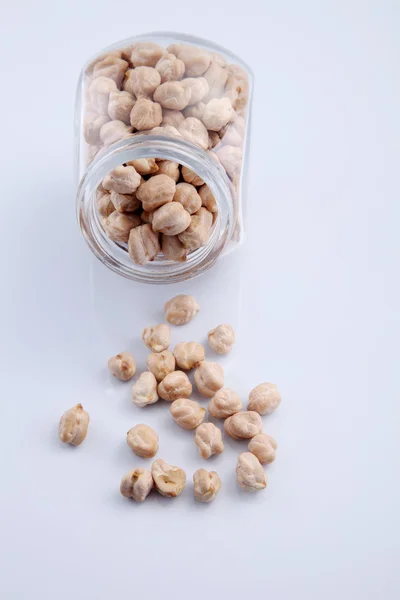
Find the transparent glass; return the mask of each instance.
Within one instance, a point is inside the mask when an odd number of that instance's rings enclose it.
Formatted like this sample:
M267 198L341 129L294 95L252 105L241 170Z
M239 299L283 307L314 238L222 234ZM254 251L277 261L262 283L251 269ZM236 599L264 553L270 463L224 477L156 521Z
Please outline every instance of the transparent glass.
M77 194L77 217L83 236L96 257L112 270L130 279L152 283L178 282L195 277L213 265L218 258L236 247L243 239L243 210L249 137L252 79L250 69L237 57L215 44L183 34L151 33L119 42L102 51L84 66L78 84L75 127ZM107 236L105 223L110 213L99 214L98 194L112 194L113 190L101 188L105 178L115 168L144 158L173 161L192 171L203 180L196 190L201 196L201 187L208 187L215 200L216 208L211 208L203 201L201 211L207 214L209 207L213 214L213 223L206 240L199 247L187 252L186 260L179 262L167 259L161 251L144 264L133 263L130 251L130 240L114 241ZM151 176L145 173L140 177L143 184ZM198 212L190 215L193 221ZM189 93L181 88L190 88Z

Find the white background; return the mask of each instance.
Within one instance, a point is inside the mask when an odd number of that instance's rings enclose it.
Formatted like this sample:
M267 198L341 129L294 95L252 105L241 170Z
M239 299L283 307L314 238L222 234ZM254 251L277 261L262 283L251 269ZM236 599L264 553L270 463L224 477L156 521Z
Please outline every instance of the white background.
M87 0L20 2L2 2L0 27L1 127L1 393L0 597L5 600L45 599L188 598L196 599L263 597L275 600L398 599L400 594L399 555L399 331L399 44L400 8L397 0L321 1L159 1ZM255 91L245 246L202 278L185 286L164 288L134 285L107 271L88 251L75 223L73 165L73 112L75 85L82 62L107 44L148 30L175 30L210 38L242 56L255 69ZM269 485L264 492L247 496L235 487L235 456L247 446L228 440L225 453L211 463L224 480L220 495L213 505L195 505L190 477L202 465L189 433L177 429L163 404L141 412L130 403L130 386L110 381L104 366L109 354L132 348L142 369L147 354L139 338L142 326L162 319L162 302L180 290L193 292L202 304L202 314L186 329L174 330L174 341L203 338L210 326L229 319L237 330L237 346L226 360L226 382L244 397L259 381L276 381L284 397L280 408L264 423L279 445L276 462L268 468ZM119 478L138 462L125 443L126 429L143 420L157 428L161 438L159 456L188 470L188 487L179 498L170 501L155 495L139 506L119 496ZM62 412L80 400L91 415L89 436L77 450L59 444L56 425Z

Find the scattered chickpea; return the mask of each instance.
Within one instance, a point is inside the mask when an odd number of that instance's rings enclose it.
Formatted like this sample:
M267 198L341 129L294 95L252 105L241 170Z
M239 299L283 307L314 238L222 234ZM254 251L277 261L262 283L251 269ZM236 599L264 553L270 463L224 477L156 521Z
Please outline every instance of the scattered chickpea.
M161 125L164 126L172 126L178 129L179 125L184 121L185 117L180 111L164 108L162 109L163 119ZM167 162L173 162L171 161L164 161ZM179 163L173 163L178 164Z
M113 205L114 209L119 212L133 212L137 210L141 205L140 203L134 194L120 194L112 190L110 199Z
M139 42L134 45L132 49L131 57L131 61L134 67L147 66L154 67L160 59L164 53L164 49L157 44L152 42Z
M258 434L251 439L248 445L248 450L255 455L262 464L267 464L272 463L275 459L275 452L277 448L277 444L275 440L270 436L266 434L262 433Z
M167 53L162 56L156 64L156 68L161 77L161 83L169 81L176 81L181 80L184 75L185 71L185 64L172 53Z
M125 166L121 165L112 170L103 180L102 184L104 189L108 191L114 191L123 194L132 194L137 190L141 182L141 177L132 166Z
M154 352L161 352L168 349L170 342L171 331L169 326L165 324L160 324L153 327L146 327L143 331L142 338L147 347L149 348Z
M157 386L157 381L155 377L152 373L147 371L148 372L143 372L133 386L132 391L132 400L135 405L141 408L149 404L152 404L158 401Z
M122 478L120 486L120 491L123 496L128 498L132 498L136 501L143 502L150 492L154 484L151 472L142 468L137 468L130 471Z
M197 249L206 245L210 237L213 221L213 217L212 213L202 206L198 211L198 212L192 215L191 218L190 224L185 231L179 234L179 238L185 248L191 251L197 250Z
M185 398L180 398L172 402L170 409L171 414L175 422L181 427L188 430L196 429L202 422L205 416L206 410L200 406L198 402Z
M128 62L116 56L112 56L108 55L102 60L96 63L93 70L94 77L105 77L113 80L118 88L122 85L123 78L126 71L128 67Z
M136 194L137 198L142 202L144 210L150 212L169 202L172 202L176 189L176 185L173 179L164 174L156 174L146 181L143 182L139 187Z
M208 52L192 46L183 45L178 52L177 58L183 61L185 65L185 74L189 77L200 77L209 67L211 60L211 56Z
M182 492L186 484L186 475L184 471L178 467L170 465L161 459L158 459L153 462L151 472L156 490L162 495L168 497L176 497Z
M203 113L202 120L208 130L218 131L233 119L235 115L235 112L229 99L225 97L223 98L215 98L209 101L206 105Z
M137 100L130 113L130 122L133 127L138 130L149 130L161 124L162 118L162 112L160 104L144 97L142 97Z
M218 364L213 362L203 361L199 366L195 372L194 378L198 390L203 396L212 397L224 384L224 375L223 368Z
M202 361L204 361L205 355L204 347L200 344L195 342L181 342L176 345L174 351L174 356L176 361L176 365L181 369L185 370L189 370L199 366Z
M174 401L180 398L189 398L192 392L192 385L186 374L181 371L175 371L169 374L158 384L158 395L163 399L167 401Z
M151 458L155 456L158 450L158 446L159 436L151 427L145 424L138 424L131 428L127 433L126 442L135 454L143 458Z
M147 66L140 66L130 71L129 76L130 84L130 88L133 94L136 98L147 97L151 97L161 82L161 78L159 72L154 68Z
M121 213L117 211L114 211L106 218L103 224L103 227L106 234L112 241L118 242L127 243L129 239L131 230L141 225L141 220L138 215L129 213Z
M217 213L218 211L217 203L214 196L206 183L199 188L198 192L202 201L202 205L208 210L212 213Z
M180 240L179 240L178 236L162 235L161 238L161 249L166 259L171 261L182 262L186 261L188 252L184 247Z
M242 410L242 403L238 394L229 388L220 388L210 401L208 408L209 412L212 417L225 419Z
M196 187L200 186L204 184L204 181L193 171L189 168L185 166L182 166L181 173L182 171L182 176L185 182L190 183Z
M235 341L235 334L233 329L230 325L226 324L218 325L214 330L209 331L208 336L208 341L210 346L216 353L221 355L226 354L230 351Z
M124 122L116 120L112 120L114 121L109 121L103 125L100 131L100 137L102 142L106 147L124 138L128 135L133 131L132 127L128 126Z
M195 213L201 208L202 204L202 200L199 194L194 186L185 182L176 184L176 189L173 200L176 202L180 203L189 214ZM190 219L189 222L190 225Z
M179 126L179 131L185 140L199 146L205 150L208 148L208 132L206 128L202 122L198 119L193 117L187 117Z
M157 382L161 382L167 375L175 370L175 358L172 352L166 350L159 352L154 352L149 354L146 361L146 364L150 372L152 372L156 378Z
M262 421L260 415L254 411L241 411L227 418L224 422L224 429L227 434L234 439L249 439L262 432Z
M162 233L165 235L177 235L185 231L189 226L191 222L191 218L189 213L185 209L179 202L171 202L162 206L154 211L152 223L153 231Z
M185 108L189 103L191 94L190 89L184 87L180 82L174 81L168 81L163 83L155 90L153 98L157 102L164 108L179 111Z
M267 415L273 412L279 405L281 401L281 396L276 385L271 383L262 383L257 386L250 392L249 397L248 410L255 411L261 415Z
M200 306L193 296L181 294L171 299L164 304L164 308L166 315L166 320L173 325L182 325L187 323L193 319L200 310Z
M140 159L132 160L127 163L128 165L132 165L141 176L146 175L153 174L158 172L159 168L154 158L142 158Z
M208 94L209 90L209 86L207 81L204 77L200 77L192 78L188 77L190 78L186 78L182 81L182 85L190 90L190 98L188 104L190 106L199 103Z
M86 437L90 418L88 413L83 408L82 404L78 404L65 412L62 416L59 423L59 437L62 442L77 446L81 444Z
M252 492L263 489L267 486L267 479L261 464L255 455L249 452L244 452L239 455L236 469L238 484L239 482L240 487L247 491Z
M100 215L104 217L108 217L115 209L115 208L111 200L111 195L107 192L100 190L96 194L96 203L97 209Z
M221 430L212 423L203 423L197 427L194 441L198 447L201 458L208 459L213 455L222 453L224 449Z
M129 255L134 263L143 265L152 260L160 253L160 247L158 234L154 232L149 224L145 224L132 229L129 235L128 245Z
M193 474L194 492L195 498L200 502L207 503L213 501L216 497L221 487L221 481L218 475L215 471L209 472L204 469L199 469Z
M135 103L135 99L132 94L126 91L116 91L109 94L108 110L108 114L111 119L121 121L125 123L126 125L130 125L130 114L133 107Z
M130 353L126 352L122 352L112 357L108 361L108 367L112 375L118 379L122 381L128 381L135 375L136 371L136 361Z

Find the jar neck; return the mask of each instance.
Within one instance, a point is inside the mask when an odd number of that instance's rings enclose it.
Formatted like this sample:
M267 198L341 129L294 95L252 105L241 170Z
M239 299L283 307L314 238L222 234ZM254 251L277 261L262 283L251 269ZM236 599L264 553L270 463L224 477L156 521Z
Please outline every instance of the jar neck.
M79 184L77 194L77 218L86 242L97 257L110 268L116 272L132 280L153 283L170 283L182 281L198 276L212 266L231 240L236 218L234 207L234 189L223 168L208 154L200 148L184 140L158 135L142 134L133 136L119 142L100 152L86 170ZM125 249L110 241L106 236L100 224L95 203L96 189L105 176L115 167L129 161L149 157L174 161L194 171L210 187L218 206L218 213L211 236L206 246L189 254L186 262L178 263L160 258L143 266L134 264Z

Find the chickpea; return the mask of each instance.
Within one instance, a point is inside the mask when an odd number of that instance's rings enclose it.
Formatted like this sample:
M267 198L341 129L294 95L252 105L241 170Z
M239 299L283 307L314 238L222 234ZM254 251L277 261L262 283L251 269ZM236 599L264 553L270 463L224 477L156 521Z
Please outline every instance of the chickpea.
M100 137L102 142L106 147L124 138L132 132L133 128L120 121L113 120L108 122L103 125L100 131Z
M138 173L143 176L144 175L154 174L154 173L158 172L159 168L154 158L140 158L142 159L137 159L130 161L125 164L131 165L135 168Z
M160 251L160 247L158 234L154 232L149 224L144 224L132 229L129 235L128 246L129 255L133 262L137 264L143 265L150 261L153 261Z
M154 214L152 223L153 231L162 233L165 235L178 235L187 229L191 222L191 218L189 214L179 202L172 202L162 206L153 212Z
M95 111L100 114L104 115L108 115L108 107L109 97L110 93L118 91L115 80L101 76L91 81L89 88L89 97L92 105Z
M141 204L137 199L134 194L120 194L112 190L111 195L111 201L115 210L119 212L133 212L140 208Z
M217 203L214 196L211 191L207 184L205 184L200 187L198 192L202 201L202 205L208 210L212 213L217 213L218 211Z
M208 94L209 90L209 86L207 81L204 77L192 78L188 77L190 78L186 78L182 81L182 85L190 90L190 98L188 104L190 106L198 103Z
M153 219L154 212L150 212L142 211L140 215L141 217L142 222L147 224L151 224Z
M275 459L275 452L277 448L277 444L275 440L270 436L266 434L262 433L258 434L251 439L248 446L248 450L255 455L262 464L267 464L272 463Z
M157 102L164 108L180 111L188 105L191 95L190 89L183 86L181 82L173 81L168 81L163 83L155 90L153 98Z
M208 101L212 99L221 97L224 93L225 85L229 74L228 70L219 64L219 60L213 60L207 70L203 76L207 82L209 87L209 92L206 97L204 101Z
M161 238L161 250L167 260L178 262L183 262L187 260L187 256L188 252L180 241L178 236L162 235Z
M240 66L231 64L228 67L229 76L225 87L225 94L231 95L233 100L232 103L235 110L240 111L244 109L248 103L249 85L247 75Z
M100 135L100 132L103 126L111 120L107 115L91 115L89 119L86 119L83 132L85 140L88 144L93 145L98 145L102 143ZM182 120L184 120L183 115L182 116Z
M130 353L126 352L122 352L112 357L108 361L108 367L112 375L118 379L122 381L126 381L131 379L135 375L136 371L136 361Z
M59 438L64 443L68 443L75 446L80 445L84 440L86 436L90 419L89 415L83 408L82 404L78 404L65 412L62 416L59 423Z
M219 134L225 145L241 147L243 143L244 135L245 132L242 126L242 118L237 116L237 119L220 130Z
M170 465L161 459L158 459L153 462L151 472L156 490L162 495L168 497L176 497L182 492L186 484L186 475L184 471L178 467Z
M189 398L192 392L192 385L186 374L181 371L175 371L169 374L158 384L158 393L161 398L167 401L173 401L182 398Z
M141 220L138 215L131 213L121 213L117 211L114 211L106 218L103 224L103 227L107 237L113 241L118 242L126 243L128 242L131 230L137 227L141 224Z
M227 354L231 349L235 341L235 334L233 328L229 325L223 324L218 326L214 330L209 331L208 335L208 339L210 347L218 354Z
M155 456L158 450L158 446L159 436L151 427L145 424L138 424L131 428L127 433L126 442L135 454L143 458L151 458Z
M208 459L213 455L222 453L224 449L221 430L212 423L203 423L197 427L194 441L198 447L201 458Z
M193 368L198 367L201 362L204 361L205 355L204 347L198 343L194 342L182 342L177 344L174 350L174 355L177 365L180 369L189 370Z
M180 294L171 299L164 304L164 308L166 315L166 320L173 325L182 325L187 323L193 319L199 311L200 307L194 297L189 295Z
M207 503L213 501L216 497L221 487L221 481L218 475L215 471L209 472L204 469L199 469L193 474L194 493L195 498L200 502Z
M254 411L241 411L227 418L224 422L224 429L227 434L234 439L249 439L262 432L262 421L260 415Z
M219 364L207 361L203 361L199 366L195 372L194 379L199 392L204 396L211 397L224 385L224 375L223 368Z
M171 331L169 326L165 324L161 324L153 327L146 327L143 331L142 338L147 347L151 349L154 352L161 352L168 349L170 342Z
M184 75L185 71L185 66L182 60L177 59L175 55L170 53L168 53L163 55L157 63L156 68L161 77L161 83L169 81L176 81L181 80Z
M175 422L184 429L191 430L196 429L204 419L206 411L205 409L201 407L199 403L186 398L180 398L172 402L170 409L171 414Z
M130 124L136 129L140 131L149 130L161 124L162 118L162 112L160 104L142 96L135 103L130 114Z
M142 202L144 210L150 212L169 202L172 202L176 189L176 185L173 179L164 174L157 174L141 184L137 191L137 198Z
M276 385L271 383L262 383L257 386L250 392L249 397L248 410L255 411L261 415L267 415L273 412L279 405L281 401L281 396Z
M179 125L184 121L185 117L180 111L164 108L162 109L163 119L161 125L164 126L172 126L178 129ZM172 162L171 160L167 162Z
M101 190L96 192L96 203L97 209L100 215L104 217L108 217L115 209L115 208L111 200L111 195L107 192Z
M156 378L157 382L161 382L167 375L175 370L175 358L173 354L169 350L165 350L161 352L154 352L149 354L146 361L146 364L150 372L152 372Z
M236 469L238 484L239 482L240 487L247 491L252 492L266 488L267 483L267 479L261 464L254 454L248 452L244 452L239 455Z
M204 111L205 106L204 102L201 101L197 103L189 105L183 110L183 114L184 118L193 117L202 120L202 116Z
M228 123L234 119L235 112L229 99L225 97L223 98L215 98L209 101L206 105L203 113L202 120L208 130L218 131Z
M208 148L208 132L206 128L200 120L193 117L188 117L181 123L179 127L179 131L185 140L199 146L205 150ZM106 127L107 125L103 126Z
M191 251L197 250L197 249L206 245L210 237L213 220L213 214L206 209L207 208L201 207L198 212L192 215L190 224L183 233L179 234L179 238L185 248Z
M218 133L214 131L209 131L208 134L208 149L210 149L215 148L219 143L220 145L221 140Z
M123 496L128 498L132 498L136 501L143 502L150 492L154 484L151 472L145 469L137 468L130 471L122 478L120 486L120 491Z
M158 162L159 174L164 174L171 178L175 182L179 181L180 174L179 163L173 161L167 160L163 160ZM180 112L176 114L181 114Z
M187 167L186 166L182 166L182 176L185 182L190 183L193 185L197 187L203 185L204 181L193 171Z
M217 156L228 175L232 178L238 173L240 172L242 161L242 152L241 148L233 146L227 145L223 146L217 150Z
M185 75L188 77L200 77L209 67L211 60L211 55L207 52L199 48L193 46L183 45L177 54L177 58L183 61L185 65Z
M131 60L134 67L146 66L154 67L163 55L164 53L164 49L156 43L150 42L138 42L132 47Z
M173 43L175 44L170 44L167 48L167 52L170 53L174 54L176 57L177 55L183 47L183 44L179 43Z
M123 194L131 194L135 192L141 183L141 177L132 166L125 166L121 165L112 170L104 179L102 183L104 189L108 191L114 191Z
M108 114L112 120L121 121L127 125L130 125L130 114L133 107L135 103L135 99L132 94L126 91L119 91L110 93L109 97L108 106Z
M135 405L141 408L147 405L152 404L158 401L157 388L157 382L155 377L152 373L147 371L142 373L139 378L135 383L132 388L132 400Z
M104 77L113 80L118 88L121 86L123 81L125 72L128 67L128 62L116 56L112 56L108 55L102 60L96 63L93 70L94 77Z
M242 403L238 394L229 388L221 388L216 393L211 400L208 407L209 412L212 417L225 419L242 410Z
M154 68L147 66L141 66L134 69L129 72L129 86L131 91L136 98L147 97L152 96L154 92L161 83L161 78L159 72Z

